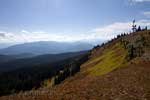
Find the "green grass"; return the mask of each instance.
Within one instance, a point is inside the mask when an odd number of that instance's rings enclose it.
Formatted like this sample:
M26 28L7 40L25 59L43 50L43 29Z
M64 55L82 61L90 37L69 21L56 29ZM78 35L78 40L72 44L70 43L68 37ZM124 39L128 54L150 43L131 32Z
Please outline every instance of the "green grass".
M42 87L48 87L46 88L52 87L52 79L48 79L44 81Z
M115 69L120 67L124 65L126 54L126 52L120 44L121 43L118 43L110 48L104 50L102 55L90 61L88 64L90 64L94 65L94 66L88 69L88 71L90 74L91 75L98 76L106 74L114 70Z

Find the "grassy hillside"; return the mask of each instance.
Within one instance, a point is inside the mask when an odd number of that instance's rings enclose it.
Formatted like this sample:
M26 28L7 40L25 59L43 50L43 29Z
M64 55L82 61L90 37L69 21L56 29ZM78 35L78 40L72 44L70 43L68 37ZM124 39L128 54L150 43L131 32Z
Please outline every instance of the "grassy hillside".
M14 95L1 97L0 100L8 100L6 99L11 98L14 100L32 100L32 98L36 98L36 100L150 100L150 64L150 30L144 30L146 31L141 31L133 33L126 35L120 35L116 38L100 46L97 46L92 49L89 58L89 60L82 65L81 66L80 72L78 73L74 76L67 79L60 84L53 87L47 88L47 87L36 90L28 91L30 92L21 93Z
M139 62L139 60L138 58L142 58L140 60L145 59L149 60L150 42L150 31L141 31L139 32L133 33L129 35L124 35L126 36L119 37L106 44L102 47L97 48L92 50L91 53L91 58L88 62L83 65L83 67L86 67L86 71L91 75L100 76L108 73L114 70L115 69L129 65L129 62L135 61L133 62ZM133 50L135 49L135 51L133 51L134 55L133 53L133 58L128 58L132 55L130 55L131 50L130 46L133 46ZM125 45L123 44L126 43Z
M126 63L125 59L127 52L126 53L125 49L123 49L121 44L120 43L116 43L116 44L104 50L101 55L89 61L86 65L87 66L91 66L92 64L92 67L90 68L88 68L88 73L89 71L90 75L94 75L98 76L106 74L119 67L121 67L125 65L124 63Z

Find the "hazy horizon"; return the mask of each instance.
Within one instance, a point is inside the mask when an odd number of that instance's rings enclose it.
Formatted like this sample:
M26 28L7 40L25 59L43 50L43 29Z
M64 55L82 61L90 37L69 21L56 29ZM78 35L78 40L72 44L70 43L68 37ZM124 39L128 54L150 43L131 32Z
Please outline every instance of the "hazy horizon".
M1 12L0 21L0 43L9 45L12 44L18 44L30 42L45 41L69 42L74 42L79 41L91 43L96 43L99 41L106 41L123 32L131 32L132 20L135 19L137 26L140 25L143 27L147 26L150 27L150 0L116 0L115 2L112 0L96 0L94 1L88 0L37 0L39 1L34 0L0 0L0 14Z

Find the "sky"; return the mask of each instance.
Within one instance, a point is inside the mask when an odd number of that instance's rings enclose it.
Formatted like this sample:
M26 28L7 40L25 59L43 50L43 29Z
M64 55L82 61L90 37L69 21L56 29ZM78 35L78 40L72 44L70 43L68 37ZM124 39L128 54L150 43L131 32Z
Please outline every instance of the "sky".
M132 22L135 18L137 25L141 25L143 27L148 26L150 29L150 0L0 0L0 44L4 43L7 44L24 43L28 42L41 41L59 41L59 42L63 41L67 42L82 41L90 42L99 41L104 41L112 38L118 34L122 32L127 32L131 31Z

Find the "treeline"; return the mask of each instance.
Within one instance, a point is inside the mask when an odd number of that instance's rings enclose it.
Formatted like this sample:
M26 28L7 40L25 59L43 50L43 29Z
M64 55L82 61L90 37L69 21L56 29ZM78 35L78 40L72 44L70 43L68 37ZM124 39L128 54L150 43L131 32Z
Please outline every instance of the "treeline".
M117 40L121 41L120 40L122 41L123 38L130 35L131 34L135 33L133 32L129 32L131 33L123 33L119 34L115 37L106 42L99 45L93 46L95 47L91 50L95 50L98 49L102 47L102 48L106 46L110 43L115 42ZM135 28L135 32L146 31L148 30L147 25L146 27L142 29L141 26L138 26L138 28ZM142 37L143 39L143 36Z
M108 41L103 43L99 45L94 46L94 48L90 51L95 50L96 50L100 48L106 48L108 45L113 43L114 42L122 40L124 37L130 35L132 33L123 33L119 34L115 37L110 40L108 40Z
M80 55L79 55L75 57L63 60L58 62L46 64L44 64L33 66L29 66L26 68L17 69L17 70L9 72L0 73L0 96L10 94L16 93L22 91L30 90L32 89L36 89L42 86L43 81L47 79L55 77L55 84L58 84L66 78L71 75L73 75L80 70L80 65L85 62L88 58L88 51L87 53Z
M79 58L77 58L71 61L67 64L64 66L66 67L64 67L60 70L56 72L56 73L51 79L51 86L55 86L55 85L59 84L67 78L74 75L81 70L80 69L81 64L82 64L88 60L89 55L87 54Z
M142 29L141 26L137 26L139 27L135 29L137 31L135 32L143 31L147 30L147 25L146 27Z
M26 68L16 69L18 70L8 72L0 73L0 96L3 95L11 94L16 93L20 91L24 91L34 89L32 88L36 89L40 87L42 81L49 77L51 77L54 73L52 72L54 72L60 69L60 68L62 64L62 62L57 62L60 64L55 63L51 64L41 65L33 66Z

